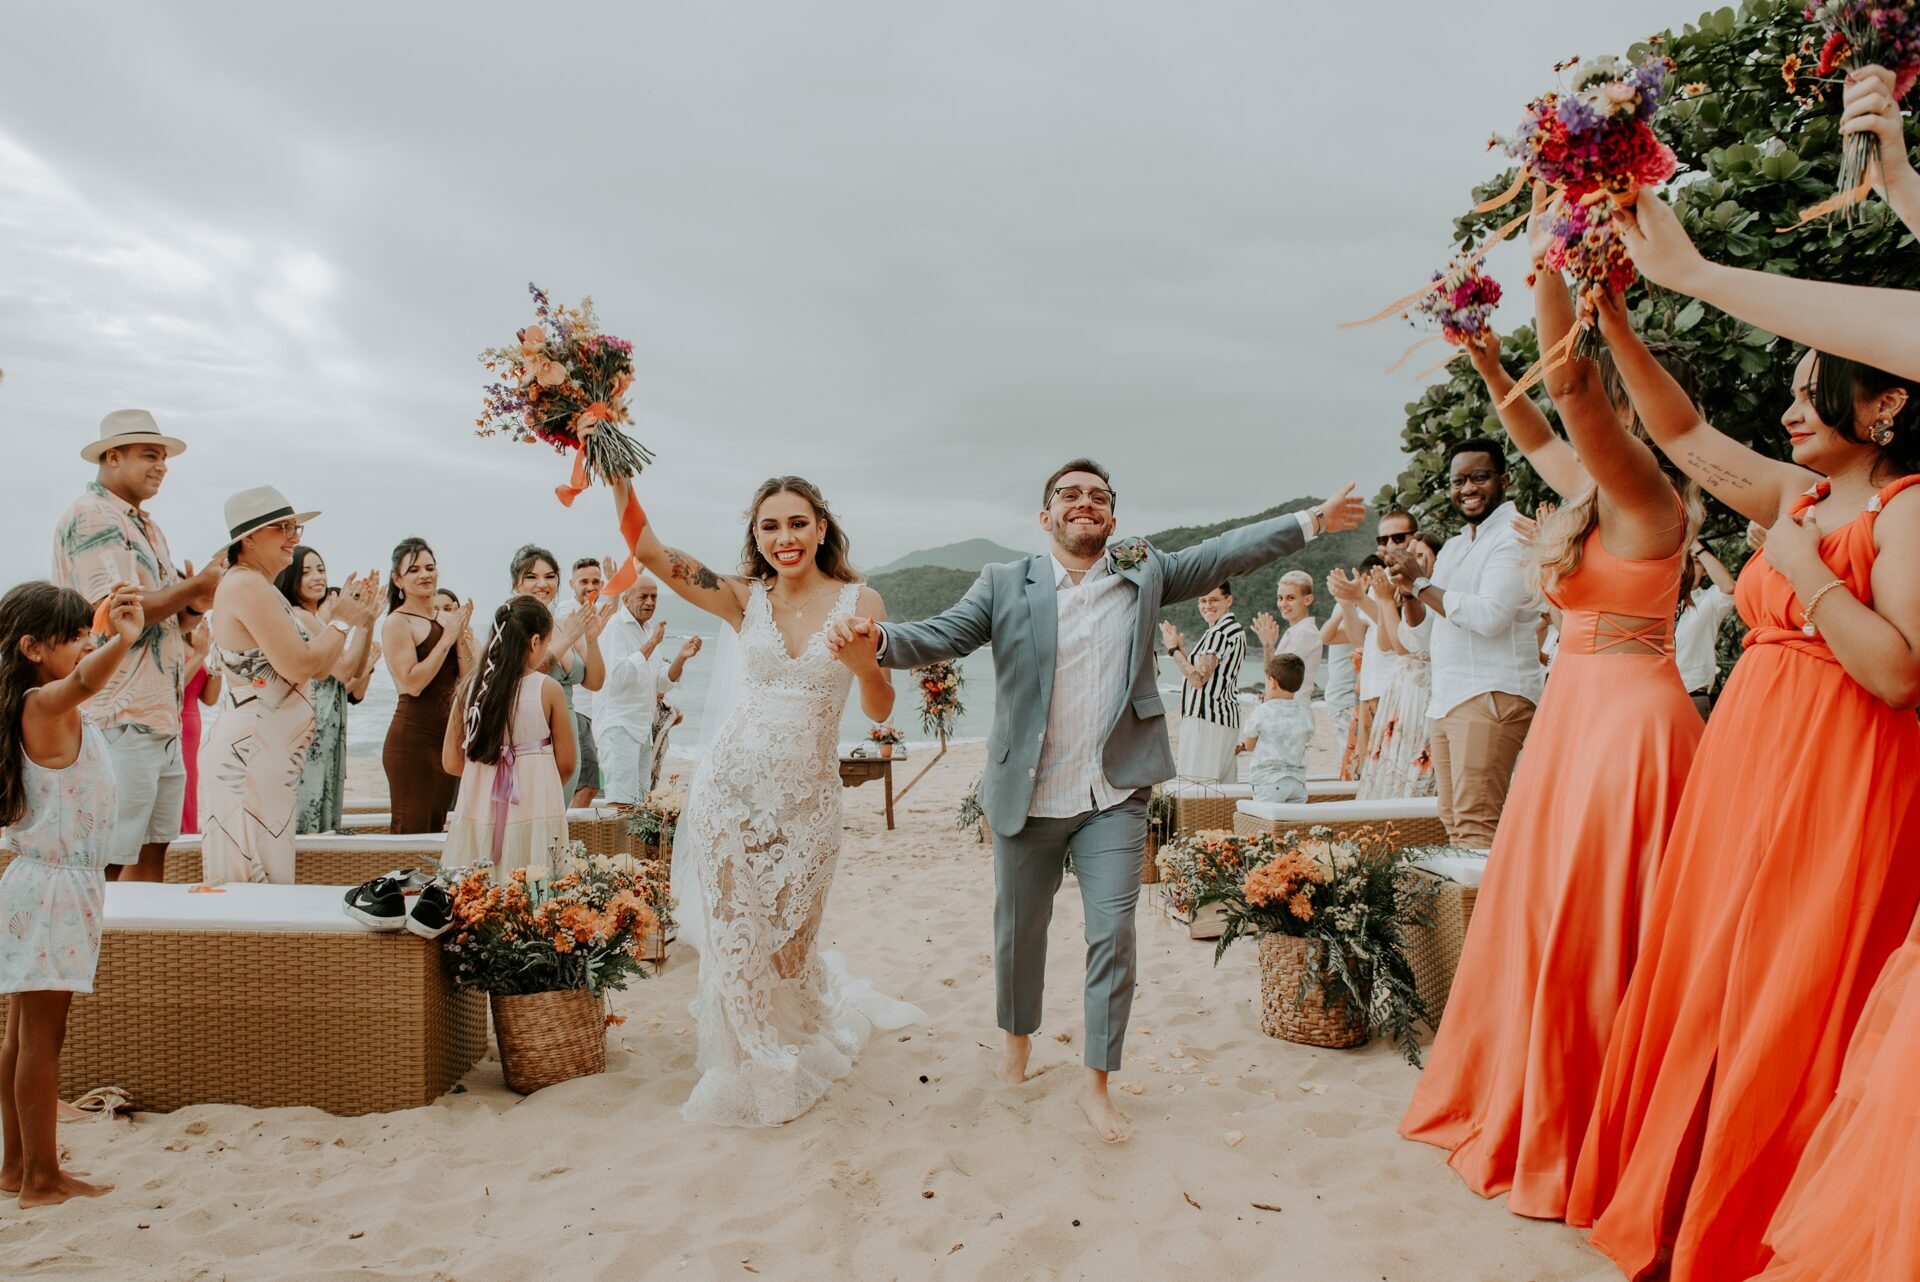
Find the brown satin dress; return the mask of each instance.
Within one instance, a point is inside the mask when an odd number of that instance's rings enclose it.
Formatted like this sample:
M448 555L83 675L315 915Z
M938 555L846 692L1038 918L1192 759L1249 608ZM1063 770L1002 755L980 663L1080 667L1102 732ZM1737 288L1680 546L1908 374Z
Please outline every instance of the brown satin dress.
M443 833L459 780L443 771L440 751L458 679L458 662L450 650L432 681L419 695L400 694L384 745L383 762L388 782L393 833ZM439 641L445 629L437 619L432 619L426 637L416 645L416 660L423 660Z

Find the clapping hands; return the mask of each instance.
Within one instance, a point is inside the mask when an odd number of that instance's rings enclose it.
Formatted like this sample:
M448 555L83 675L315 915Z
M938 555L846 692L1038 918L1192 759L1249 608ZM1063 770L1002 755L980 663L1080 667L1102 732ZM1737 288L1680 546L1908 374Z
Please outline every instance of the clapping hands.
M331 619L346 623L351 627L367 627L380 614L382 605L379 590L381 575L376 571L364 576L348 576L332 604Z
M678 662L684 663L697 655L702 647L702 638L697 635L691 635L683 644L678 655Z
M616 598L610 598L578 611L574 617L585 617L582 626L584 635L590 642L597 641L614 614L620 607L620 601Z
M1328 574L1327 584L1329 591L1341 605L1359 606L1364 598L1361 578L1355 573L1336 567Z
M1185 644L1185 637L1171 620L1161 619L1160 628L1163 641L1169 653L1182 649Z

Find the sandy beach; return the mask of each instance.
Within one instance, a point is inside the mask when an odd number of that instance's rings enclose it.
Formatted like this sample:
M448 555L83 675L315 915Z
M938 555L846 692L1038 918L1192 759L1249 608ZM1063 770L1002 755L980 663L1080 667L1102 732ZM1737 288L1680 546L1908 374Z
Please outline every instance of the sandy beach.
M76 1165L120 1186L109 1198L27 1213L0 1205L0 1255L6 1275L118 1279L545 1279L552 1278L1153 1279L1183 1276L1412 1282L1494 1279L1597 1282L1615 1275L1572 1229L1519 1219L1465 1191L1436 1152L1393 1133L1417 1073L1382 1042L1352 1053L1316 1050L1270 1039L1258 1031L1254 948L1240 945L1214 967L1211 946L1142 905L1141 974L1127 1065L1115 1080L1138 1135L1124 1148L1100 1144L1074 1108L1080 1046L1081 908L1071 880L1057 900L1046 1026L1036 1043L1036 1078L1016 1089L994 1082L989 849L952 827L957 801L981 769L981 746L952 750L900 804L897 831L885 831L877 785L846 792L848 833L825 933L857 973L921 1005L929 1023L874 1038L852 1074L807 1115L775 1133L717 1129L683 1123L677 1110L693 1084L690 953L613 1001L628 1021L614 1032L608 1072L522 1098L506 1090L490 1053L455 1093L424 1109L344 1120L313 1110L209 1106L61 1128ZM373 761L355 787L378 781Z

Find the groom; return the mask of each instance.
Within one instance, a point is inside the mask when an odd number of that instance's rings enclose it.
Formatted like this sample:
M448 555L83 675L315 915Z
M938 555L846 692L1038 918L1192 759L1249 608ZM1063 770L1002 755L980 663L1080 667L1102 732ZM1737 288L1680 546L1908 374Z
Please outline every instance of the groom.
M1179 552L1164 553L1135 538L1107 547L1115 525L1116 497L1106 471L1091 459L1075 459L1047 479L1039 521L1051 540L1050 554L986 567L961 602L935 618L915 623L844 622L830 636L834 651L870 646L886 668L912 668L993 645L997 695L981 797L995 840L995 967L998 1021L1006 1039L998 1076L1009 1084L1025 1081L1031 1035L1040 1027L1047 930L1069 853L1081 888L1086 919L1085 1076L1078 1100L1091 1125L1110 1143L1127 1138L1127 1123L1108 1095L1108 1075L1119 1067L1135 983L1135 915L1146 840L1148 790L1175 774L1158 687L1152 636L1163 605L1193 598L1302 547L1317 534L1356 528L1366 509L1350 485L1318 508L1246 526Z

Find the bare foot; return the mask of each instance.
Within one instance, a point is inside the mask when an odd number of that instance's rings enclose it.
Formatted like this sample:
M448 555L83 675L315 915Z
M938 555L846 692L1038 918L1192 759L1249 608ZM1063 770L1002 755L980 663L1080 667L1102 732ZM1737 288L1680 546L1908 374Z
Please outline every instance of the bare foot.
M11 1196L17 1196L23 1183L19 1169L0 1170L0 1195Z
M1004 1084L1017 1085L1027 1080L1027 1068L1031 1046L1031 1037L1007 1033L1005 1037L1001 1061L995 1072L996 1077Z
M1130 1121L1111 1100L1104 1086L1087 1083L1082 1086L1078 1096L1079 1106L1091 1125L1106 1143L1116 1144L1126 1142L1131 1136Z
M92 1184L78 1179L66 1172L60 1172L45 1187L22 1188L18 1202L23 1209L59 1204L74 1198L102 1196L112 1191L115 1186Z

